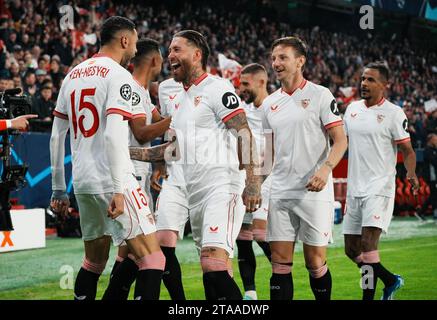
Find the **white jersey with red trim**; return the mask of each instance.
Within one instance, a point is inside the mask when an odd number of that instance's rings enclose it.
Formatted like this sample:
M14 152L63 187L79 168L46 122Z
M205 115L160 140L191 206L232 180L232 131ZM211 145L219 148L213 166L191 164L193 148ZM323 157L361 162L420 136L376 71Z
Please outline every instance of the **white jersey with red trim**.
M172 77L160 83L158 89L158 95L161 111L161 115L164 117L168 117L173 116L177 109L175 105L171 103L179 92L183 91L183 87L182 83L176 82ZM183 177L183 173L181 165L182 159L175 162L171 162L167 163L167 171L168 177L166 183L167 184L175 186L185 187L185 181Z
M323 164L329 155L330 147L327 129L343 124L338 111L336 101L329 89L306 80L303 80L299 87L293 93L288 93L281 89L278 90L265 99L262 106L264 111L263 128L273 130L274 156L274 163L271 175L271 199L308 199L326 201L334 201L332 176L330 175L325 188L319 192L308 192L306 186L309 180L313 175Z
M382 98L376 106L367 107L364 100L353 102L349 105L345 113L344 119L346 132L349 138L348 171L348 179L347 192L348 196L357 197L363 197L373 195L381 195L391 197L395 196L395 183L397 156L397 144L404 142L410 141L410 136L408 132L408 121L404 112L400 107Z
M231 84L228 80L204 73L193 85L177 94L174 100L170 103L170 107L178 109L172 117L171 128L175 129L180 149L183 171L189 197L189 205L193 206L208 197L214 192L240 193L242 188L237 178L240 175L236 144L236 140L230 131L226 129L225 122L245 110L240 105L240 100Z
M152 104L149 92L139 83L134 79L132 98L132 119L142 118L145 122L146 125L150 125L152 123L153 113L157 111L156 107ZM137 176L142 176L144 175L150 177L152 173L152 168L151 163L142 161L138 161L132 160L134 165ZM135 147L151 147L151 142L149 141L141 145L136 139L131 129L129 138L129 142L130 146ZM149 186L145 185L145 189L148 190Z
M132 93L133 79L130 73L114 60L106 56L98 54L93 57L79 64L68 73L63 82L57 102L54 115L69 121L71 150L72 149L73 183L75 194L96 194L113 192L113 184L109 167L109 162L105 152L105 141L106 115L113 113L123 115L125 120L129 120L132 116ZM123 131L114 133L123 138L123 156L126 160L123 169L124 173L133 173L134 169L129 155L128 144L129 134L128 121L123 121Z

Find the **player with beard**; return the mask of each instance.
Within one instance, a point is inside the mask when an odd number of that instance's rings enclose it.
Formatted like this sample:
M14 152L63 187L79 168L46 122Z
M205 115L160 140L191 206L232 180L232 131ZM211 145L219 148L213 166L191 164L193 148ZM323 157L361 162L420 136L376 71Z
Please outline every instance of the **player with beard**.
M348 107L344 117L346 132L349 138L348 176L347 187L346 213L343 223L343 231L345 242L345 254L361 268L362 277L363 300L373 300L375 294L377 279L381 279L385 286L381 300L392 300L396 291L403 286L403 278L390 272L381 264L378 248L379 239L382 232L387 232L392 216L394 207L397 154L398 147L402 154L407 172L406 176L413 186L413 193L417 194L419 183L415 173L416 163L416 156L411 144L406 115L401 108L393 104L384 98L384 93L387 87L389 78L389 70L384 62L375 62L369 64L365 67L361 77L361 101L352 102Z
M203 35L194 30L183 30L174 35L169 50L169 58L174 79L184 85L184 90L177 94L170 104L178 110L173 114L171 126L176 132L181 151L183 177L186 184L189 212L193 236L197 246L200 250L200 261L203 273L205 295L208 300L227 299L242 299L238 286L228 272L228 261L233 255L235 240L241 227L244 214L244 204L249 212L255 211L261 204L260 190L261 178L253 173L257 157L255 148L246 153L241 152L242 148L255 143L239 100L232 85L226 80L207 74L206 70L209 48ZM246 185L245 190L238 179L240 166L246 170ZM235 138L229 136L232 131L243 138L237 144ZM237 154L237 145L240 150Z
M332 239L334 191L331 172L341 159L347 147L347 141L335 99L328 89L304 79L303 70L308 54L306 43L296 37L286 37L275 40L272 45L272 67L282 87L265 99L262 106L264 110L263 128L273 133L274 164L272 169L268 221L268 233L267 237L272 253L272 276L270 280L270 294L272 300L288 300L293 298L293 287L292 268L295 243L300 239L303 243L305 263L309 273L309 282L316 300L329 300L331 296L332 279L327 264L327 245ZM330 139L334 142L331 148Z
M271 253L269 245L266 241L267 216L268 210L268 202L270 194L270 179L268 178L262 185L261 193L262 195L262 206L253 213L248 212L245 214L242 227L236 241L238 249L238 263L241 277L245 291L244 300L256 300L257 296L255 282L256 260L252 244L254 239L262 249L267 258L271 261ZM268 76L264 66L254 63L246 66L241 70L240 83L240 95L243 100L242 104L245 111L249 126L256 140L259 154L262 162L264 146L264 136L262 133L262 111L261 104L268 95L267 88Z
M109 253L111 235L115 246L126 242L139 268L135 290L135 299L159 299L161 276L166 262L155 235L155 228L144 192L135 178L135 171L129 155L129 129L127 120L132 119L132 92L133 80L131 74L124 68L135 55L138 38L134 23L124 17L112 16L103 23L101 31L101 48L99 53L72 69L64 79L57 102L50 145L52 170L52 186L53 192L51 205L56 212L65 213L69 203L66 191L64 172L65 136L70 129L75 197L78 203L81 216L80 220L85 249L84 261L76 279L74 294L77 300L95 300L98 279L105 268Z
M137 52L135 56L132 60L134 68L133 73L134 78L132 104L133 105L132 118L129 122L131 131L130 136L130 146L135 147L141 147L150 148L152 140L163 135L170 125L171 118L162 119L160 114L156 107L152 104L148 88L150 83L156 80L161 72L163 59L160 51L158 42L151 39L142 39L137 42ZM110 283L102 299L115 300L123 300L127 299L130 288L135 279L138 268L135 261L134 255L130 254L127 245L122 245L119 248L115 263L112 269ZM136 177L145 191L150 209L153 211L153 205L152 198L150 194L150 186L151 164L147 162L133 160Z

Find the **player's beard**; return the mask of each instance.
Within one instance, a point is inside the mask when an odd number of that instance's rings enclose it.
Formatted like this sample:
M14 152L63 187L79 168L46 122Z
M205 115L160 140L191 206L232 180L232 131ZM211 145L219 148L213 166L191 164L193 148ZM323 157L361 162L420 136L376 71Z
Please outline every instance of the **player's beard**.
M193 66L188 62L185 60L181 60L179 63L180 65L176 71L176 72L177 73L173 72L174 77L174 81L181 82L185 85L189 85L191 78L192 73L194 70Z
M360 91L360 97L365 100L367 100L371 99L371 93L369 89L366 89L366 90L364 93L362 88Z
M256 97L255 93L251 90L245 90L243 93L243 100L248 104L253 103L255 101Z
M133 57L129 54L127 54L123 56L120 63L121 66L127 69L127 68L129 65L132 58Z

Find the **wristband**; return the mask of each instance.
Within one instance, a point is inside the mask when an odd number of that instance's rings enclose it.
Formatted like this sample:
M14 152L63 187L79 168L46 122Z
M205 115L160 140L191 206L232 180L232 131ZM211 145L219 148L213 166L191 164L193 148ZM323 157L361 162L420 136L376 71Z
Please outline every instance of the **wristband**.
M12 127L12 120L6 120L6 128L8 129Z

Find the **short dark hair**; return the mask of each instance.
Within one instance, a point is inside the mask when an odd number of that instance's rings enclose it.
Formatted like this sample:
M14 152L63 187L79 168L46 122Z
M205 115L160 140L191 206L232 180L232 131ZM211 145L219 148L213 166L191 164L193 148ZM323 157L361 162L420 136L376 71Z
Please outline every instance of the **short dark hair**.
M105 20L102 25L100 33L100 38L101 46L108 44L113 38L115 34L119 31L124 30L134 31L136 25L132 21L124 17L118 16L112 16Z
M207 62L210 53L210 49L208 45L204 36L199 32L192 30L183 30L178 32L172 37L181 37L185 38L189 42L194 45L202 51L202 58L201 60L202 66L206 70Z
M267 74L267 72L264 66L258 63L252 63L243 67L241 71L241 74L255 74L261 72Z
M380 75L381 75L384 80L387 81L389 80L389 68L386 62L382 61L374 61L376 62L372 62L366 65L365 68L374 69L378 70Z
M271 50L273 51L274 48L280 45L283 46L288 46L293 48L297 52L298 56L304 56L306 59L308 56L308 49L306 44L303 40L298 37L294 36L290 36L288 37L284 37L277 39L272 43Z
M135 57L132 60L133 64L136 65L140 64L143 58L147 56L152 53L158 53L160 52L159 43L155 40L149 38L145 38L138 41L136 46L137 50Z

